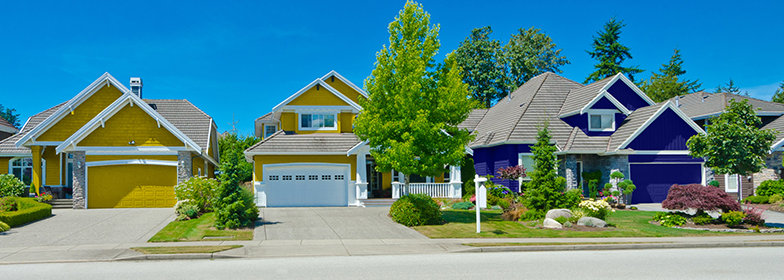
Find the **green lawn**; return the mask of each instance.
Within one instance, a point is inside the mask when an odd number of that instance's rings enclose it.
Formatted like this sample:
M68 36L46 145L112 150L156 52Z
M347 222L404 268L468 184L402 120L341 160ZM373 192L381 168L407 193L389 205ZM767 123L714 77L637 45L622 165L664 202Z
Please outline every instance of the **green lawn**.
M616 226L615 230L604 231L584 232L529 228L518 222L505 221L500 218L501 211L482 211L481 233L476 234L476 213L472 210L444 210L442 215L447 224L441 225L419 226L413 228L431 238L546 238L563 237L567 238L574 237L666 237L703 236L737 234L742 233L730 233L677 229L654 225L648 223L656 212L636 211L617 211L608 218L607 222Z
M215 241L238 240L252 240L253 236L253 229L225 230L218 230L214 228L215 219L213 213L207 213L196 219L181 221L174 221L170 223L153 236L148 242L166 242L189 241Z

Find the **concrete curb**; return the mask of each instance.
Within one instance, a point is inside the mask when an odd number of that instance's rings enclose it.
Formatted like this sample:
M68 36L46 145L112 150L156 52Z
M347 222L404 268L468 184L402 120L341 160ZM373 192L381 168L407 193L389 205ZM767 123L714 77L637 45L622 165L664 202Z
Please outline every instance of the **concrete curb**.
M150 260L184 260L207 259L222 259L239 258L243 258L243 256L229 255L223 255L215 253L200 253L196 254L153 254L137 256L125 257L117 258L113 261L127 261Z
M731 242L729 243L651 243L623 244L569 245L554 245L538 246L534 245L528 246L504 246L482 247L470 248L462 250L453 251L453 253L467 253L490 252L531 252L554 251L598 250L631 250L654 249L672 249L695 248L726 248L749 247L784 247L784 242Z

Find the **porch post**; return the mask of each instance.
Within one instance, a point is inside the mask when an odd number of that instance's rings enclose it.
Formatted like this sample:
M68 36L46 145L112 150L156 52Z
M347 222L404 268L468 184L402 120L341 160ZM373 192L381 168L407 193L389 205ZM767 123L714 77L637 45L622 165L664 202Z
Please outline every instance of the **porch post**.
M364 149L360 149L357 153L356 166L356 181L355 185L356 189L356 199L367 199L368 196L367 191L368 182L367 180L366 157L367 153Z
M72 185L73 209L87 209L86 192L86 172L87 168L86 163L86 156L84 151L72 151L73 158L72 179Z
M450 190L450 198L462 198L462 186L461 177L462 179L461 170L461 166L457 165L458 166L450 166L450 181L449 183L453 186Z
M40 193L39 189L43 187L42 180L42 155L44 147L40 146L31 146L33 164L32 169L32 180L30 188L31 193L39 194Z

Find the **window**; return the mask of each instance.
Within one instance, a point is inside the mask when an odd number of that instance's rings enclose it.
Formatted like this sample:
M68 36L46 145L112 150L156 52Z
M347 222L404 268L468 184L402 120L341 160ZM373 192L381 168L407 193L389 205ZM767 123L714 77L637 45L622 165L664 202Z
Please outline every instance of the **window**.
M292 180L292 176L290 175L283 175L282 178L282 180Z
M318 175L309 175L309 180L318 180Z
M279 180L279 176L277 175L271 175L270 177L269 175L269 180Z
M527 176L521 179L524 181L530 181L531 179L529 175L530 174L534 171L534 162L533 155L531 154L520 154L519 156L518 165L521 165L525 167L526 175Z
M336 115L334 114L300 114L300 128L303 129L315 129L313 130L328 128L332 129L336 128L336 121L335 123Z
M739 175L735 174L736 175L726 175L725 178L725 192L732 193L737 193L738 191L738 187Z
M335 175L334 178L335 176L335 180L344 180L344 175Z
M19 158L11 160L11 174L20 179L26 185L30 185L32 177L32 158Z
M296 180L305 180L305 175L296 175Z
M264 135L265 138L270 136L276 132L277 131L277 127L274 125L265 125L265 130Z
M614 114L595 114L597 115L589 114L589 130L594 131L614 131Z
M331 180L331 175L322 175L322 180Z

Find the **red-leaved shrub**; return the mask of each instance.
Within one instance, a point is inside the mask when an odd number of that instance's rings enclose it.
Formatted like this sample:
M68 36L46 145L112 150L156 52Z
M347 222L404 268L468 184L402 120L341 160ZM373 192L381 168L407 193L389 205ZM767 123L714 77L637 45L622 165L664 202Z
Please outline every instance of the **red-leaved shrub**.
M695 209L699 211L713 211L720 210L725 213L731 211L741 211L740 204L729 196L726 192L719 188L697 184L679 185L675 184L669 188L668 196L662 203L663 208L671 210L680 210Z
M755 207L748 203L743 207L743 211L746 215L743 222L747 224L761 226L765 226L765 220L763 216L764 209Z

